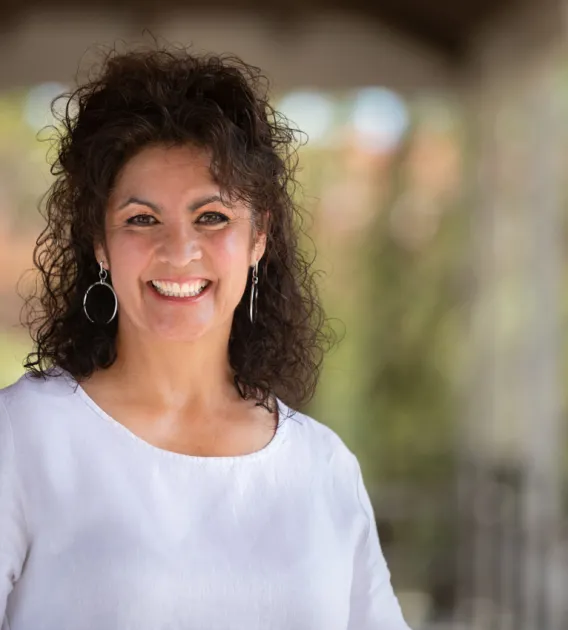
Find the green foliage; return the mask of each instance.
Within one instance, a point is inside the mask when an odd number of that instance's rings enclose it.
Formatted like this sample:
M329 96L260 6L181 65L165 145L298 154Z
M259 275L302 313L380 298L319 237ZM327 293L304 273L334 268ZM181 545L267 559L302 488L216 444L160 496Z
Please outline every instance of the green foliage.
M46 160L48 145L40 142L37 134L38 130L32 128L25 120L26 91L15 90L0 96L0 181L3 191L2 204L5 208L0 208L6 218L5 206L8 208L10 221L14 229L22 229L29 225L38 226L41 221L38 212L38 205L50 182L49 166Z
M28 352L32 342L27 343L25 338L4 332L0 334L0 388L7 386L19 378L24 372L22 365L23 359Z
M386 192L377 203L370 223L358 234L331 241L322 230L313 232L318 251L318 264L330 272L331 280L321 283L327 313L344 323L345 336L339 347L327 357L318 393L308 412L336 430L361 461L365 483L376 506L379 525L388 527L392 522L392 539L386 552L395 567L401 562L396 580L427 590L439 567L451 566L455 529L451 511L456 473L455 431L458 426L457 396L463 375L468 288L467 257L468 219L465 207L455 194L428 197L416 187L411 158L419 132L428 121L432 111L418 111L404 144L391 159L389 171L378 173L376 186ZM452 142L460 143L459 127L446 132L453 134ZM316 217L316 226L324 223L321 212ZM410 554L414 560L409 564L404 560ZM324 188L330 181L317 182Z
M363 354L366 412L358 434L361 446L375 454L372 473L385 480L405 479L423 482L441 480L450 472L453 455L453 430L455 417L453 372L460 356L456 349L461 342L463 313L460 308L463 298L459 275L463 259L465 217L458 207L439 209L439 222L435 236L418 247L411 248L393 234L394 215L402 210L400 203L408 187L403 154L393 165L391 195L378 215L362 252L363 262L362 267L366 272L365 306L362 310L367 348ZM411 224L405 227L410 231L415 229Z

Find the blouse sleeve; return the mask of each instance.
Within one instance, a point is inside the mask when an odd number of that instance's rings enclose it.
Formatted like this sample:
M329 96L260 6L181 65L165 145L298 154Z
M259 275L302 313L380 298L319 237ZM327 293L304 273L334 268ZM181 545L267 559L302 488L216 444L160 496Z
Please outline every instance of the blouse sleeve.
M19 493L19 488L15 468L15 453L12 429L5 404L0 395L0 627L5 619L7 598L20 574L24 563L27 549L27 540L25 523Z
M350 616L348 630L410 630L403 617L399 603L391 586L390 573L381 549L374 514L368 493L364 484L359 463L356 460L357 478L357 489L359 500L367 521L367 525L357 544L355 552L354 569L351 596Z

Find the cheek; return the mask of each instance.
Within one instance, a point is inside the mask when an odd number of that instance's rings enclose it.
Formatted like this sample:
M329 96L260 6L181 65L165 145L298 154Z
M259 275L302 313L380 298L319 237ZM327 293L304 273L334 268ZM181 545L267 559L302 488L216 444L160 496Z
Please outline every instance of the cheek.
M223 270L224 274L229 273L232 275L246 275L250 257L250 247L249 236L245 229L240 229L231 231L227 230L214 235L211 241L212 246L211 255L213 259L212 263L217 266L219 270Z
M111 264L111 272L114 283L118 286L125 284L125 281L130 281L140 275L146 265L148 260L151 256L151 247L147 240L139 237L139 235L131 234L121 234L112 236L108 241L108 247Z

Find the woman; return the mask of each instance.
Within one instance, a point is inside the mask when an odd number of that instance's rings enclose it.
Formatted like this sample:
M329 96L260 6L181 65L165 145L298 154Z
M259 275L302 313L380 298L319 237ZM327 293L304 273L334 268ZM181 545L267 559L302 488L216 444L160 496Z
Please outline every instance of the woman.
M109 56L98 76L74 91L63 116L58 156L52 170L56 178L46 202L47 227L38 240L34 258L42 280L38 295L32 298L29 324L35 343L22 379L0 392L0 617L3 630L159 630L406 630L378 540L372 509L356 458L330 428L292 409L305 403L314 391L324 346L330 340L308 265L299 255L292 197L294 133L269 106L257 71L234 59L159 50Z

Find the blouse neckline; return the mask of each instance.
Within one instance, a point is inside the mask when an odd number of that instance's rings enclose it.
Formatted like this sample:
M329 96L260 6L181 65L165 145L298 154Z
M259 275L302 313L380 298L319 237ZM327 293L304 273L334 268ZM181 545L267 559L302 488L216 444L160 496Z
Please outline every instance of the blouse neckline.
M284 440L284 435L286 423L291 411L280 399L276 398L278 413L278 421L276 430L271 440L262 448L253 452L240 455L222 456L207 456L186 454L168 450L152 444L136 434L105 411L91 398L76 379L67 371L60 368L62 374L82 402L99 417L109 424L116 432L129 439L137 446L159 457L163 457L168 459L203 464L219 465L234 464L256 461L266 457L278 449Z

